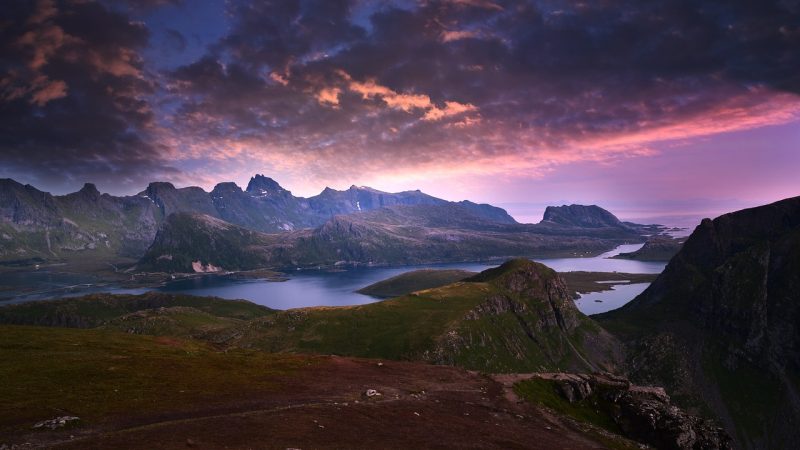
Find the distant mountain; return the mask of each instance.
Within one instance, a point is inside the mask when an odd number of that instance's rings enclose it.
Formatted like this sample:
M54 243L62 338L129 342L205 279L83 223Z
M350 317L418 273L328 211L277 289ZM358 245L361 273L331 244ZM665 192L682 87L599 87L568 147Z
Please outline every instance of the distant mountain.
M631 375L636 380L665 385L673 396L686 404L714 413L744 448L795 448L800 437L800 293L800 196L768 205L727 214L712 220L704 219L669 263L662 274L642 294L622 308L597 317L603 324L627 342Z
M548 206L544 213L542 223L549 223L561 225L591 228L611 227L624 228L628 227L609 211L595 205L581 205L571 204L573 205L552 206Z
M629 230L583 229L571 227L558 234L553 229L534 225L496 223L475 215L458 203L447 202L434 205L396 205L366 212L335 216L317 228L278 234L257 233L231 224L217 226L210 216L185 214L171 216L164 224L147 253L141 260L140 268L148 270L192 272L191 262L200 261L223 270L251 269L262 266L277 267L309 267L343 265L394 265L454 261L496 260L519 256L559 256L602 252L617 244L642 238Z
M297 197L266 175L254 175L244 191L233 182L218 183L210 193L198 187L177 188L168 182L153 182L135 196L118 197L100 193L92 183L75 193L57 197L11 180L0 180L0 263L30 264L53 260L73 260L105 267L109 261L141 259L141 266L171 271L192 271L192 261L217 262L216 268L232 270L266 264L292 267L339 264L396 264L505 258L510 256L584 254L607 250L618 243L639 241L646 228L620 224L618 220L560 219L569 215L550 212L540 224L518 224L504 209L468 201L450 202L416 191L388 193L365 187L353 186L343 192L328 188L311 198ZM600 208L572 205L572 209L585 208L597 217L614 216ZM207 243L226 242L228 247L203 245ZM280 239L262 234L280 234Z
M158 229L160 213L150 200L139 197L117 197L99 193L94 185L88 183L78 192L62 196L56 196L40 191L29 185L24 186L12 179L0 180L0 261L35 261L88 253L103 256L115 255L139 258L151 243Z
M218 183L209 194L197 187L176 189L171 183L153 183L139 195L152 200L158 205L164 217L175 212L197 213L219 218L236 225L263 232L279 232L318 227L333 216L364 212L391 206L404 205L442 205L450 202L416 191L389 193L366 187L352 186L343 192L326 187L319 195L308 198L297 197L270 178L257 173L249 182L245 191L232 182ZM502 223L517 223L503 208L463 201L458 203L476 216Z

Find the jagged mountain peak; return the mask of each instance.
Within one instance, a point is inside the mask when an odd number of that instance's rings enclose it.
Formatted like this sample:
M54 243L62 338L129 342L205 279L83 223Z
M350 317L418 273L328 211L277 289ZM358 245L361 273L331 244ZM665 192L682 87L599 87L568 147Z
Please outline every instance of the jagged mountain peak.
M84 195L89 195L95 197L99 196L101 195L95 184L91 183L85 183L83 187L78 192Z
M246 189L247 192L259 195L289 192L273 179L262 174L257 174L251 178Z

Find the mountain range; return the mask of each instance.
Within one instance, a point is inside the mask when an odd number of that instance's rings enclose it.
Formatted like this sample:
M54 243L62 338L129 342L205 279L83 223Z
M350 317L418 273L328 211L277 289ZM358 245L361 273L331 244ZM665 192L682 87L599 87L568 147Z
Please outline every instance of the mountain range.
M55 196L9 179L0 180L0 262L23 264L80 259L128 260L144 270L178 272L249 269L263 266L292 267L344 264L402 264L422 262L473 260L558 253L580 254L601 252L623 242L641 242L643 235L659 228L622 222L601 207L574 205L548 208L540 224L520 224L502 208L468 201L451 202L416 191L389 193L355 185L343 191L326 188L318 195L309 198L297 197L267 176L255 175L244 190L232 182L219 183L209 193L198 187L177 188L168 182L153 182L137 195L120 197L101 193L89 182L76 193Z

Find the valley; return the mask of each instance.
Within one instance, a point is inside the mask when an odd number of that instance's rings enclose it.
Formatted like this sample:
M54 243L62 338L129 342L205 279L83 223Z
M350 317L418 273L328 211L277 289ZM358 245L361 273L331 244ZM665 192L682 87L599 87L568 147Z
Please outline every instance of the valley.
M0 325L4 330L0 350L18 371L41 374L0 392L10 409L0 412L0 430L15 439L68 448L101 448L135 435L150 448L168 448L179 441L187 445L246 442L265 434L299 439L282 425L263 426L264 420L310 422L342 445L354 445L347 427L376 427L409 412L448 421L447 431L480 439L483 447L503 448L516 442L488 440L487 423L510 428L529 438L549 439L550 434L527 426L546 423L544 431L560 430L573 447L636 448L641 442L660 448L746 448L787 447L797 415L793 329L794 240L800 215L796 198L703 221L688 238L669 238L662 226L624 223L598 206L549 206L538 224L520 224L490 205L441 201L416 191L389 194L365 188L325 192L311 199L297 198L263 177L254 177L255 188L244 191L225 183L211 192L155 183L137 197L157 206L95 193L91 188L64 197L48 197L29 186L6 197L4 225L16 233L10 240L27 259L5 260ZM213 379L236 366L237 379L188 399L180 395L198 391L200 385L169 378L149 379L164 367ZM255 216L234 213L236 203L222 202L227 195L252 213L264 197L286 217L280 231ZM49 419L42 407L67 412L81 421L45 432L30 432L31 422ZM36 385L44 380L73 383L82 376L92 378L96 394L78 390L70 397ZM132 236L122 223L133 214L136 230L152 223L151 243L146 248L115 245ZM378 432L370 439L431 445L425 424L406 436ZM245 434L207 433L205 426L241 423ZM308 433L296 444L317 445L317 433ZM78 360L66 350L69 342L82 347ZM90 209L92 221L68 219ZM100 240L88 230L116 230ZM25 198L48 205L44 210L25 205ZM388 368L400 371L387 377L379 374ZM141 373L127 363L152 368ZM81 240L101 245L73 246ZM124 390L129 396L109 399Z

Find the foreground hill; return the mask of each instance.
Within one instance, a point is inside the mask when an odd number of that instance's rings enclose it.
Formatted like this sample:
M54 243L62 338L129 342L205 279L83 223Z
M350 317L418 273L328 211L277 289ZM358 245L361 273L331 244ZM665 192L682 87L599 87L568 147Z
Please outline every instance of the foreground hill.
M425 361L493 372L615 370L620 360L618 341L577 310L562 279L546 266L526 260L512 260L497 268L485 271L465 281L381 302L351 307L315 308L275 311L248 303L213 299L192 300L190 296L151 293L139 296L92 295L80 298L18 304L0 308L0 324L47 325L113 329L130 333L188 337L206 340L230 348L250 348L278 352L310 353Z
M800 196L768 205L727 214L712 220L704 219L655 282L637 298L619 310L599 316L598 320L627 342L631 374L635 379L664 385L685 404L710 411L723 422L742 448L794 448L800 437L800 274Z
M495 448L643 448L639 441L665 448L727 449L729 438L711 423L676 409L661 389L637 386L620 377L592 372L617 368L618 342L575 308L561 278L551 270L531 261L513 260L460 282L365 306L275 311L248 302L155 293L136 296L98 294L79 298L18 304L0 308L0 323L47 325L54 328L0 325L0 377L0 445L25 443L45 447L72 448L250 448L258 443L277 448L425 448L437 446ZM576 371L577 373L520 374L516 371ZM505 374L484 375L463 368ZM309 354L338 354L352 357L313 356ZM381 359L363 360L351 356L368 356Z
M208 344L183 339L131 335L110 331L8 326L0 326L0 377L0 446L76 449L277 448L433 448L438 447L507 448L636 449L638 444L592 425L576 421L531 403L510 400L511 389L488 377L458 368L417 363L268 353L229 349L221 353ZM56 424L53 431L35 424L51 420ZM65 426L58 428L58 418L65 419Z

